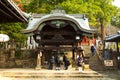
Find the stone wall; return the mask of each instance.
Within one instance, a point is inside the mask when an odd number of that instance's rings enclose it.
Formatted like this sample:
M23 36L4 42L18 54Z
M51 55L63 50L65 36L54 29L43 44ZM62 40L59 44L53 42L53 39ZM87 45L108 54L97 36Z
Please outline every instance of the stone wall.
M6 55L7 57L6 53L8 52L4 51L6 50L0 49L0 67L6 67L6 62L7 58Z
M35 50L15 50L15 54L12 55L11 50L1 49L0 52L0 68L35 68L36 64L36 55Z

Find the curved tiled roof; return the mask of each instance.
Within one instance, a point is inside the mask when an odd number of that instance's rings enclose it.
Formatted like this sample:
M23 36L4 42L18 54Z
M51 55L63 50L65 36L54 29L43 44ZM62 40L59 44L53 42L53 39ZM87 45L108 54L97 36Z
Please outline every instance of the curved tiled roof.
M39 26L40 25L44 22L50 20L57 20L55 19L63 20L67 20L72 22L76 24L80 30L84 32L91 33L95 31L94 29L90 29L88 22L88 19L86 18L76 18L73 16L66 14L56 13L52 13L54 14L48 14L41 17L34 17L30 19L28 26L24 31L23 29L23 33L30 33L36 30Z
M106 37L105 40L107 42L120 42L120 31L117 32L117 33Z

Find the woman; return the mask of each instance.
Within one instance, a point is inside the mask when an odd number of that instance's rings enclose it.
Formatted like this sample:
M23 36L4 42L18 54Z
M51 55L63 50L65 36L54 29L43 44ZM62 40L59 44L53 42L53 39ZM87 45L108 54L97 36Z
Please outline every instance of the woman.
M83 62L83 59L82 55L79 55L77 59L77 65L78 67L82 66Z

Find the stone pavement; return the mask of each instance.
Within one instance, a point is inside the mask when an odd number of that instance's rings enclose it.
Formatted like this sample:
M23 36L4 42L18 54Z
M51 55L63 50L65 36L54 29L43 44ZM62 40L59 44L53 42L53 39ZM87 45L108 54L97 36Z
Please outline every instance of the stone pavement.
M43 70L27 69L23 69L13 68L11 69L0 69L0 80L120 80L120 72L119 70L103 71L94 71L92 70L79 72L78 70L62 70L58 71L54 70L45 70L41 69Z

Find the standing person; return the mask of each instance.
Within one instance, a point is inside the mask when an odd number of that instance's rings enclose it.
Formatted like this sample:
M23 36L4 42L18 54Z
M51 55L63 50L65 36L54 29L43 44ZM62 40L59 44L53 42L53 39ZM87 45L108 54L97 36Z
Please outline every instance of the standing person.
M52 71L53 67L54 61L53 55L50 59L49 64L49 69L51 69Z
M55 62L56 66L56 70L60 70L60 66L61 62L59 57L57 56L56 55Z
M95 54L95 48L94 44L92 44L91 49L92 56L96 55Z
M67 70L69 65L70 65L70 63L65 54L63 57L64 67L65 65L65 70Z
M77 66L80 67L81 67L83 63L83 59L82 54L78 56L77 61Z

